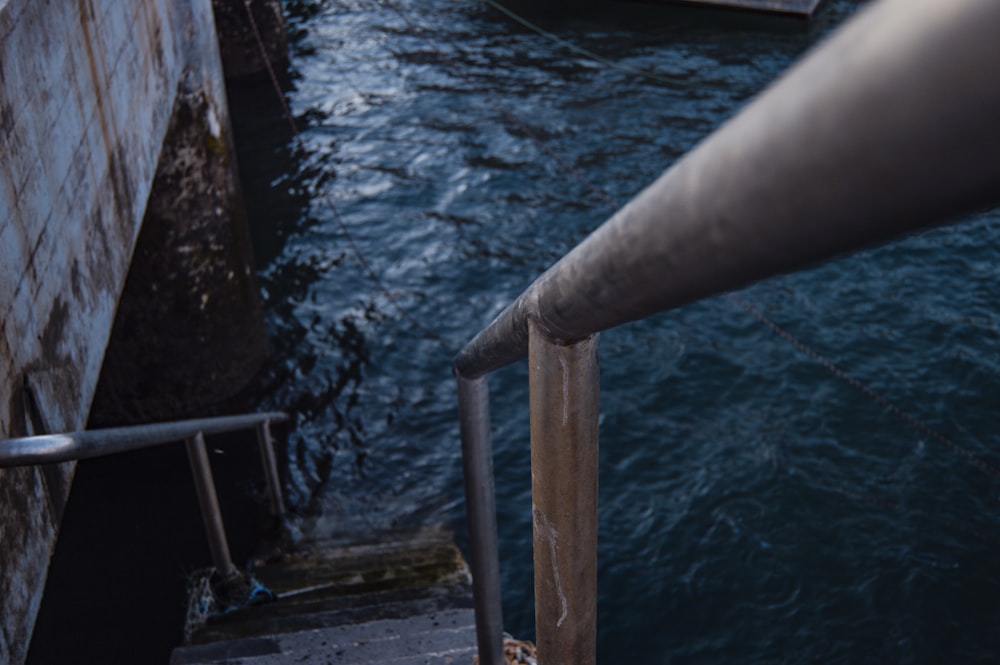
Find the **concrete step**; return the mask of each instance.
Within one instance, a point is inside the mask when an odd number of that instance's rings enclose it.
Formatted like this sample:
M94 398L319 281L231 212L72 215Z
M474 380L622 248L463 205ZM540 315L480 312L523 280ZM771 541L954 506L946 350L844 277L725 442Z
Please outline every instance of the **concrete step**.
M443 611L469 609L473 606L468 598L448 595L409 601L377 603L362 602L357 606L338 610L287 614L260 612L250 616L239 616L227 621L209 622L192 640L192 644L239 639L247 636L265 634L269 635L335 626L359 624L384 619L404 620L412 617L431 616Z
M191 634L189 645L175 649L171 662L175 665L238 663L245 665L301 663L417 665L454 663L471 664L475 651L475 635L470 576L467 565L447 530L430 528L412 532L383 534L366 542L327 541L312 543L256 562L251 574L278 596L276 602L233 610L210 618Z
M353 548L349 551L330 552L319 557L312 555L302 558L296 555L268 563L254 571L254 576L280 597L301 598L347 594L354 595L400 588L445 583L462 583L467 581L468 574L461 562L461 554L453 544L438 544L428 545L421 543L416 548L408 550L376 548Z
M467 586L462 584L435 586L424 586L365 593L360 595L329 595L323 596L311 594L307 597L279 597L277 602L265 605L241 608L233 618L242 623L263 617L281 617L345 611L361 611L370 607L377 607L409 602L432 601L448 598L455 607L464 607L467 596Z
M390 619L218 642L174 649L170 665L217 665L237 663L244 665L283 665L287 663L326 663L340 665L362 665L370 663L401 665L461 663L471 665L475 650L474 616L471 609L457 609L399 619Z

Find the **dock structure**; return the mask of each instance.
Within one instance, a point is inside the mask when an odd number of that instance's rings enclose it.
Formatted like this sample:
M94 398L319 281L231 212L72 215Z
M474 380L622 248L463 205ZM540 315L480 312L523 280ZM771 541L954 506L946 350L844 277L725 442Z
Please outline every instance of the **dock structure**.
M789 15L807 18L811 16L823 0L659 0L663 2L720 7Z
M189 644L173 650L171 665L214 665L237 662L247 665L282 665L286 663L313 662L407 665L471 664L476 653L475 626L469 569L447 530L436 526L412 532L381 534L370 542L317 542L260 562L252 572L257 582L274 594L275 601L219 613L190 631ZM200 602L196 593L192 603Z

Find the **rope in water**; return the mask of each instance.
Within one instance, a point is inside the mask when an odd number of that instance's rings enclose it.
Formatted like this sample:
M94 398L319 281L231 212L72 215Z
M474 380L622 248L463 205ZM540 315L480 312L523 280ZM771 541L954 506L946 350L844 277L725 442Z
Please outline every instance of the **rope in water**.
M612 60L568 41L544 29L504 6L495 0L481 0L491 7L530 30L563 47L570 51L613 69L632 75L645 78L671 86L692 89L699 89L695 83L674 78L667 78L646 70L634 68Z

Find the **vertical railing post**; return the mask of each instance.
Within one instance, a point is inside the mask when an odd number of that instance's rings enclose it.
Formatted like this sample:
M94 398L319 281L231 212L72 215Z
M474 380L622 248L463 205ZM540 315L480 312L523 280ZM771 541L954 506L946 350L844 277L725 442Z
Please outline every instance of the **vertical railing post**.
M269 497L271 512L274 517L280 521L285 519L285 508L281 489L281 485L270 427L270 421L266 420L258 426L257 431L258 441L262 463L266 479Z
M538 660L541 665L595 665L596 655L597 533L599 378L596 334L572 345L561 345L548 337L529 320L529 368L532 494L533 512L536 633Z
M461 441L470 544L470 553L478 648L481 665L501 665L505 662L503 656L503 630L497 528L489 405L488 385L485 378L466 379L457 374Z
M187 451L192 470L196 490L213 562L217 572L223 579L229 579L239 574L233 563L225 533L220 507L203 436L201 432L186 440Z

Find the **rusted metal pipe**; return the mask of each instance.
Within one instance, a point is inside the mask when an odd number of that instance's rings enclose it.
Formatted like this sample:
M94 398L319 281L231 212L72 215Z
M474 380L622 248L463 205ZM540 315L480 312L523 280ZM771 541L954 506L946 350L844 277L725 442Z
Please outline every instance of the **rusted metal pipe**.
M545 665L592 665L596 662L597 574L599 370L596 335L566 346L551 339L534 322L529 322L529 361L531 460L534 545L536 636L539 662Z
M258 425L257 434L262 463L267 485L272 516L280 520L284 520L286 513L280 479L270 427L270 421L266 420Z
M224 528L223 521L203 435L199 432L185 441L192 473L214 567L221 579L230 579L240 574L232 561Z
M492 446L491 442L488 386L485 378L465 379L456 375L458 386L459 410L467 515L470 537L470 563L472 574L478 649L481 665L503 665L503 630Z
M455 367L463 377L478 377L527 355L529 318L554 340L571 341L628 322L924 227L1000 201L1000 91L996 72L1000 57L1000 1L987 0L883 0L866 8L762 95L683 158L538 279L455 359Z

